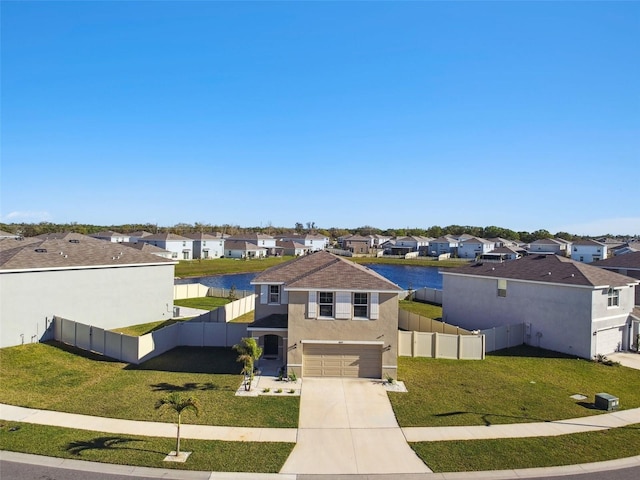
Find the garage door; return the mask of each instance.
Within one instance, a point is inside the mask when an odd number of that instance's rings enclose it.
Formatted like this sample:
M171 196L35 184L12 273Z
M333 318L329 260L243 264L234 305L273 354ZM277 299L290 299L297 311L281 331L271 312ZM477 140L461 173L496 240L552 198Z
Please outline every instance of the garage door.
M598 331L597 338L596 353L601 354L607 354L615 352L622 348L622 344L624 327L617 327L615 328Z
M347 377L382 378L382 351L380 345L334 344L304 344L303 359L303 376L320 377L318 376Z

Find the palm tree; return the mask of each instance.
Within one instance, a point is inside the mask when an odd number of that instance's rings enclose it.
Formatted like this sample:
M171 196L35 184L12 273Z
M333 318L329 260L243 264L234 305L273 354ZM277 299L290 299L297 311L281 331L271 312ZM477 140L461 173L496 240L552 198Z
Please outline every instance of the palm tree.
M179 392L173 392L158 400L155 406L156 409L162 409L161 414L168 409L175 411L178 416L177 432L176 455L177 457L180 453L180 436L181 416L183 411L192 410L198 417L200 408L199 400L194 397L183 397Z
M233 346L233 349L237 351L239 354L237 361L243 363L244 365L242 372L248 380L245 383L245 389L250 390L253 377L255 362L261 357L263 350L257 343L255 338L248 337L246 338L242 338L240 343Z

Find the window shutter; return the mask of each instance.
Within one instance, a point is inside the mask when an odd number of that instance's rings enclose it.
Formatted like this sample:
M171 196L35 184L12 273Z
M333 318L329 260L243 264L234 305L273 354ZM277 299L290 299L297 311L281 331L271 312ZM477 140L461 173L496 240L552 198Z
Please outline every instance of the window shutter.
M288 304L288 291L285 291L284 286L285 285L281 285L280 287L281 295L281 304Z
M374 320L379 318L379 302L378 300L379 296L378 292L371 292L370 297L370 319Z
M317 316L317 292L311 290L308 294L308 318L316 318Z
M268 291L269 287L268 285L261 285L260 298L260 303L262 304L266 304L268 303L269 289Z
M351 318L351 292L336 292L336 311L335 318L340 319L347 319Z

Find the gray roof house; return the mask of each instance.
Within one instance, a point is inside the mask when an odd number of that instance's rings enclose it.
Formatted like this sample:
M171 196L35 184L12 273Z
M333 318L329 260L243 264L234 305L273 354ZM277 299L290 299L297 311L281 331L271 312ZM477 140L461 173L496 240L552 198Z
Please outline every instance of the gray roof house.
M224 257L224 246L225 242L224 238L220 235L199 232L197 233L185 234L184 236L192 240L193 248L193 259L212 259Z
M6 239L0 240L0 290L2 297L0 304L0 347L36 342L46 335L54 315L105 329L110 329L171 318L173 313L173 283L175 262L116 243L107 242L78 234L68 233L46 235L22 240Z
M526 324L526 334L523 343L584 358L591 358L597 354L606 354L629 347L631 343L630 333L633 329L634 290L638 280L560 256L559 255L531 255L505 263L479 262L458 268L443 271L443 321L470 330L480 330L512 324Z
M299 376L321 376L381 378L385 375L397 376L398 297L402 289L372 270L322 250L271 268L257 275L252 282L257 296L254 322L248 326L248 331L263 346L265 357L278 359Z
M138 239L138 242L148 243L172 252L172 259L181 260L191 260L193 257L193 240L183 236L171 233L156 233L156 234L145 236Z
M617 256L592 263L593 266L616 272L617 273L640 280L640 251ZM635 295L635 305L640 307L640 286L637 285Z

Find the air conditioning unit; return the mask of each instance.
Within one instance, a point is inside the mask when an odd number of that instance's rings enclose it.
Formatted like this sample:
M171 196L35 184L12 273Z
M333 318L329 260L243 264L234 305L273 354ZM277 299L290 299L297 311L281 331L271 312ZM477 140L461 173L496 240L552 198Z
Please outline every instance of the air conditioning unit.
M605 393L599 393L595 395L595 404L596 408L603 410L611 411L613 410L617 410L619 405L619 401L618 397Z

